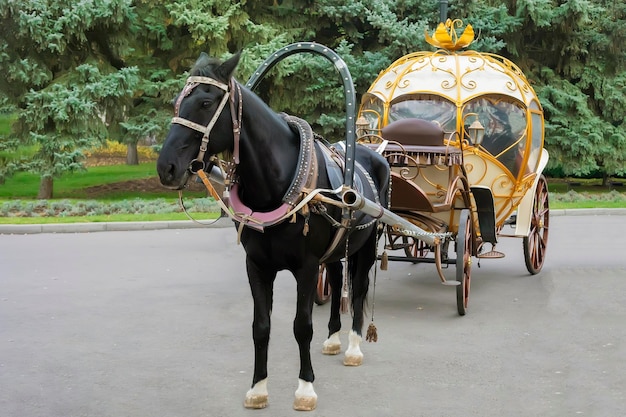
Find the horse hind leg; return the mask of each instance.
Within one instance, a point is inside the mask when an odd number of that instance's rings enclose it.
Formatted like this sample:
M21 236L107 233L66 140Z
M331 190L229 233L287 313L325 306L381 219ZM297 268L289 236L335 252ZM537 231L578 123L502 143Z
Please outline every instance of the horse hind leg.
M343 363L347 366L361 366L363 359L363 354L360 348L362 340L362 329L364 321L364 307L367 296L369 284L369 272L376 259L376 236L373 232L370 237L362 248L349 258L350 275L352 286L352 300L353 320L352 327L349 333L349 344L345 354Z
M338 355L341 351L340 331L341 327L340 312L342 281L342 263L340 262L333 262L326 265L327 275L331 288L331 301L330 316L328 326L328 338L323 342L322 353L326 355Z

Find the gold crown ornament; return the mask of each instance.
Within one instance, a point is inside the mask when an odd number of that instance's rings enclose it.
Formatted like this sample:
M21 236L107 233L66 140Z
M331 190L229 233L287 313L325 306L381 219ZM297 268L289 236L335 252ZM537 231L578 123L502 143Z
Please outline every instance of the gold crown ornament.
M447 19L445 23L440 23L434 33L432 37L425 30L425 40L432 46L450 51L455 51L467 47L474 41L474 31L470 23L466 26L461 36L457 35L456 29L463 27L463 22L459 19L452 20Z

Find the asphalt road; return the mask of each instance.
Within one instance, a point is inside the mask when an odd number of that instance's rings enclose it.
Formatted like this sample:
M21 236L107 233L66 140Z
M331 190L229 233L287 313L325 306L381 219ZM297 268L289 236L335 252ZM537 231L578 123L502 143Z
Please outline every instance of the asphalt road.
M234 228L178 230L116 231L97 233L0 235L0 415L4 417L105 417L286 416L301 415L291 409L298 373L297 347L291 329L295 306L295 281L286 273L279 275L276 285L269 367L270 407L255 411L243 409L243 397L251 382L253 354L251 334L252 303L244 270L244 250L237 246ZM364 343L365 364L357 368L342 367L340 358L321 355L329 306L315 307L313 353L319 407L310 416L418 416L437 417L596 416L616 417L626 415L626 305L626 216L553 216L546 264L540 275L528 276L524 265L521 239L503 239L498 249L508 254L503 260L483 260L479 268L474 264L469 312L464 318L456 314L455 289L439 285L433 266L393 262L387 271L378 271L374 315L379 337L378 343Z

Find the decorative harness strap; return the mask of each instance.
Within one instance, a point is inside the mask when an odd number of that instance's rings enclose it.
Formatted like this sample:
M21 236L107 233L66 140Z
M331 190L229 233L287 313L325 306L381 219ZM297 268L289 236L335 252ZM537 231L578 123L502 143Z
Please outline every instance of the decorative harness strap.
M229 85L208 77L196 76L192 76L187 79L185 87L177 99L175 106L175 117L173 117L171 122L183 125L189 128L203 133L200 149L197 157L190 164L190 170L194 173L204 168L204 156L208 148L209 138L210 133L230 97L231 116L233 121L234 145L234 149L233 156L235 163L239 164L239 141L242 110L241 90L239 85L232 78L230 82L232 89ZM225 93L208 125L204 126L178 116L182 100L190 94L199 84L206 84L215 86L223 90ZM234 110L234 94L230 94L236 87L239 97L239 103L238 114Z
M313 131L307 122L294 116L282 115L288 124L298 129L301 140L296 174L282 200L282 204L276 209L269 212L255 212L244 204L239 197L237 179L231 179L231 186L229 190L229 205L232 210L233 218L241 223L257 230L263 230L263 228L277 224L293 216L300 209L306 220L305 228L308 228L308 211L306 205L302 206L299 205L305 195L303 190L315 188L317 183L318 169L318 163L315 151ZM299 209L294 211L294 207L300 207Z

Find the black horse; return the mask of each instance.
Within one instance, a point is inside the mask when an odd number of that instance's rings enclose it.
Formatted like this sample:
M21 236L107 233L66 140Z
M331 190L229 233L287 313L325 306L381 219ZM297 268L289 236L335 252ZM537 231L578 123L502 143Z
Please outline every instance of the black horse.
M308 125L299 119L276 113L254 94L234 80L233 74L240 58L238 53L223 63L202 53L191 72L187 84L176 100L175 117L158 159L157 167L162 185L172 189L182 189L195 171L210 170L214 155L226 152L233 156L227 178L230 192L224 199L231 209L246 253L246 267L254 305L253 334L255 353L254 375L251 389L246 393L245 406L249 408L264 408L267 404L267 363L274 280L279 270L290 270L297 282L297 309L292 328L299 347L300 359L299 384L295 394L294 409L311 410L316 407L317 396L313 388L314 374L311 362L310 347L313 333L312 318L320 261L326 262L332 295L329 337L324 343L324 354L339 354L340 306L343 289L350 288L353 322L344 364L360 366L363 356L359 347L364 319L364 306L369 284L369 272L376 259L377 220L358 212L342 222L342 209L332 204L321 203L317 199L301 200L312 189L333 189L333 175L337 177L336 152L329 152L319 137L312 141ZM355 183L363 183L362 192L365 197L387 207L389 180L388 163L377 153L359 144L356 151ZM349 287L343 281L342 259L348 254Z

